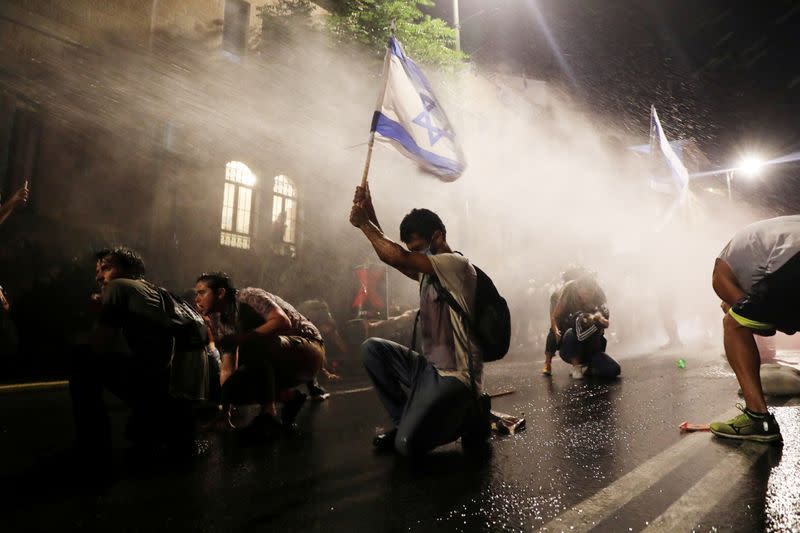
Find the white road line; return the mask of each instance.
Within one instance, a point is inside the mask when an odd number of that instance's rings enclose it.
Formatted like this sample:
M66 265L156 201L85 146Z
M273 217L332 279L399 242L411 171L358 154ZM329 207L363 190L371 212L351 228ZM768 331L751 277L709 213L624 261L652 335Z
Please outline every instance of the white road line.
M698 524L707 513L716 507L729 492L737 488L742 478L746 476L754 463L769 449L770 445L752 442L744 442L741 446L728 452L722 460L651 523L644 531L650 533L657 532L692 531L696 529Z
M365 387L347 390L331 392L331 396L334 396L351 394L373 390L374 387L370 386L369 387Z
M541 528L545 531L587 532L624 505L659 481L663 477L688 459L690 450L707 442L708 436L692 434L685 436L678 442L614 482L555 518Z
M0 385L0 392L12 392L20 390L42 388L50 388L63 387L68 385L69 381L51 381L49 382L43 382L21 383L16 384Z
M722 501L724 497L737 488L741 479L748 474L750 469L760 457L769 451L771 445L753 442L744 442L741 446L728 452L719 463L651 523L644 531L653 532L690 531L696 529L701 520ZM783 407L792 407L800 405L800 399L795 398L786 403Z
M684 435L678 442L588 498L575 505L543 526L542 531L567 531L571 533L587 532L627 503L652 486L691 457L690 451L708 442L709 434L705 433L701 435L695 434ZM713 419L724 420L736 415L727 413Z

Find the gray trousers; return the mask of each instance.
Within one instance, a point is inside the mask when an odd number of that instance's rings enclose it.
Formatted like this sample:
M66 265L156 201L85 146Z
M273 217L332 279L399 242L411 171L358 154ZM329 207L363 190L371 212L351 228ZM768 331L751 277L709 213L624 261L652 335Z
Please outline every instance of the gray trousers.
M361 349L365 368L373 383L380 399L397 429L395 448L400 454L408 456L423 454L440 445L456 441L460 436L474 405L469 387L454 377L443 377L425 357L394 342L377 338L369 338L362 344Z

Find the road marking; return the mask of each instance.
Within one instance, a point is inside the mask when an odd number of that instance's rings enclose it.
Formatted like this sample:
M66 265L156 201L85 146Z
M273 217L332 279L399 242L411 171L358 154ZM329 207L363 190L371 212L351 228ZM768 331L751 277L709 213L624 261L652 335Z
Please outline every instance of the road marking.
M22 390L40 388L46 388L67 386L69 382L67 381L51 381L49 382L42 382L22 383L16 384L0 385L0 392L12 392Z
M10 392L29 389L44 388L50 388L67 386L70 382L66 381L50 381L48 382L37 382L0 385L0 392ZM369 386L370 387L365 387L341 391L330 392L332 396L352 394L371 390L375 387Z
M688 531L696 529L700 521L724 499L730 492L738 487L741 479L748 473L750 469L773 445L748 441L744 441L740 447L729 451L719 463L652 522L644 531L653 532ZM794 398L781 407L792 407L800 405L800 399Z
M543 526L541 530L552 531L587 532L620 508L652 486L688 459L690 450L708 442L708 435L695 433L685 435L676 443L617 480L558 516ZM729 413L713 418L713 420L725 420L734 416Z
M756 442L745 441L737 448L729 451L720 462L671 505L643 531L651 533L657 532L692 531L709 511L715 508L730 491L737 489L742 478L747 474L754 463L769 449L770 445Z
M689 457L688 452L707 440L707 436L696 434L687 434L678 442L614 482L555 518L542 527L542 530L551 531L587 532L618 509L659 481Z
M369 387L365 387L347 390L331 392L331 396L334 396L351 394L373 390L374 387L370 386Z

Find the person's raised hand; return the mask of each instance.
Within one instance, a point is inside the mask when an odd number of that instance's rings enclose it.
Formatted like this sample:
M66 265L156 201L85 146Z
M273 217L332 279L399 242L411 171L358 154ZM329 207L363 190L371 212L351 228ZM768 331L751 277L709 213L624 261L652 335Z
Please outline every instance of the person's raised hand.
M1 286L0 289L0 309L4 312L9 312L10 310L10 303L7 299Z
M28 186L26 180L26 184L15 192L9 201L14 205L18 206L22 205L26 203L29 197L29 191Z
M357 186L354 196L353 203L369 208L372 204L371 196L368 183L364 186Z
M354 227L359 228L365 224L369 222L369 216L367 210L360 204L354 203L351 209L350 217L349 218L350 222Z

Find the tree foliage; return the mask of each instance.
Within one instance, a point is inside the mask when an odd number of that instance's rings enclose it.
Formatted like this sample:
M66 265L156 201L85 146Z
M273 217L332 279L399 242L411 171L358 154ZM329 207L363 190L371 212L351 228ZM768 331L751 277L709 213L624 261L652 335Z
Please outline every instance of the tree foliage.
M416 61L446 67L453 67L465 61L468 56L455 50L456 30L450 27L441 19L425 14L420 8L434 6L434 0L341 0L337 5L328 22L328 27L339 41L354 41L364 44L379 56L383 54L394 22L395 33L409 55ZM307 20L314 7L310 0L277 0L279 1L259 7L259 14L267 25L274 28L284 26L292 21Z
M402 43L407 52L415 61L448 67L452 67L466 60L466 55L455 50L456 30L448 26L446 22L423 13L421 7L434 6L434 0L344 0L331 18L330 27L335 35L341 40L355 40L368 46L378 54L383 54L393 21L396 27L396 36Z
M262 5L258 9L259 15L264 19L277 19L293 17L308 17L313 10L313 6L309 0L280 0L274 3Z

